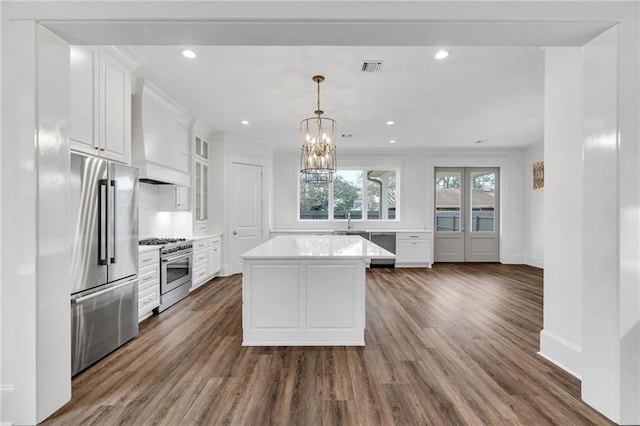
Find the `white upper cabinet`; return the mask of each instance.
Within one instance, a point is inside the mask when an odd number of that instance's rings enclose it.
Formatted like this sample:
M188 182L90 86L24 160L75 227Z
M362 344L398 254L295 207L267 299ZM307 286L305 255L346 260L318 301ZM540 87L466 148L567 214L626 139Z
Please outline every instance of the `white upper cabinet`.
M104 50L81 46L71 46L70 65L70 143L72 149L94 155L125 163L130 163L131 143L131 74L125 66Z
M201 123L196 121L193 126L192 136L193 150L193 207L194 229L194 234L204 233L208 233L209 206L210 200L209 190L210 168L210 145L204 135L210 135L211 132Z

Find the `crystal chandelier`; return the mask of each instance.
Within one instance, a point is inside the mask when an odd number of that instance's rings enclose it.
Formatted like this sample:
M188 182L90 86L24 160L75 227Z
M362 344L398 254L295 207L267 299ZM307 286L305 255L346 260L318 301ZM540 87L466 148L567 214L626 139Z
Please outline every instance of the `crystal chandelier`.
M336 137L337 127L335 120L321 116L323 112L320 108L320 83L324 81L324 76L316 75L312 79L317 85L317 109L314 113L316 117L308 118L301 121L300 128L303 141L300 166L303 178L306 182L323 183L333 182L333 176L336 171L336 147L334 143Z

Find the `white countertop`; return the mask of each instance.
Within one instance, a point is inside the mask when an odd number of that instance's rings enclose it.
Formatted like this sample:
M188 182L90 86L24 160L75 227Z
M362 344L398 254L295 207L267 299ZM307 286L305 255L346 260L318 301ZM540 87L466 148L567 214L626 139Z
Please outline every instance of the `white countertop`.
M358 258L366 259L379 258L386 259L395 258L394 254L369 241L357 236L323 235L285 235L275 237L245 253L241 257L245 259L272 258Z
M212 234L207 234L193 235L193 237L191 239L195 241L198 240L215 237L221 237L222 234L218 233L214 233Z
M431 233L431 230L419 229L368 229L364 230L360 229L353 229L353 228L349 230L343 229L330 230L326 229L273 229L269 232L276 233L285 233L308 234L319 234L317 233L330 234L340 232L367 232L380 233L384 233L411 232L426 232Z

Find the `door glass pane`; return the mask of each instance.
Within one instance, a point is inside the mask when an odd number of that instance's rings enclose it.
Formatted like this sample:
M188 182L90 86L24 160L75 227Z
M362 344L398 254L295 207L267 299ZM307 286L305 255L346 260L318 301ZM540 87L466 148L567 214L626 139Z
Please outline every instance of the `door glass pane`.
M367 218L371 220L381 219L384 220L392 220L396 218L396 174L394 170L371 170L367 172L367 200L368 205L367 214Z
M300 200L299 219L328 219L329 191L329 183L318 183L306 181L301 175L299 179L300 185Z
M362 194L363 170L339 170L334 176L333 188L334 200L334 219L347 219L349 213L352 219L362 219Z
M202 157L206 159L208 159L208 142L204 140L202 140Z
M461 192L461 176L460 172L436 172L435 181L436 220L436 231L445 232L460 232Z
M208 218L208 168L206 165L202 165L202 201L201 208L202 214L201 219L205 222Z
M201 140L200 138L196 136L195 139L195 151L197 155L201 156L202 154L202 145Z
M495 189L495 172L470 172L471 202L471 232L494 232Z
M195 164L196 177L195 175L195 195L194 199L195 205L195 220L202 220L201 204L202 184L202 174L201 165L198 161Z

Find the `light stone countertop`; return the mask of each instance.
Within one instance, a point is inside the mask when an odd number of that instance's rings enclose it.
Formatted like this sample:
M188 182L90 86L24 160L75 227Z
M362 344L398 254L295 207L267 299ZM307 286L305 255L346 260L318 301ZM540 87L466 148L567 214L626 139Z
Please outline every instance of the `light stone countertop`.
M195 241L198 240L215 237L221 237L222 234L220 233L213 233L211 234L205 234L193 235L193 237L191 239Z
M394 254L373 243L358 236L320 235L285 235L275 237L241 255L242 259L291 258L319 258L352 259L356 258L367 259L377 258L382 259L391 259L396 258Z
M316 234L320 233L325 234L329 234L341 232L367 232L380 233L417 232L424 232L431 233L433 230L417 229L352 229L354 228L348 230L344 229L336 229L334 230L324 229L273 229L269 232L274 233L284 233L307 234Z

